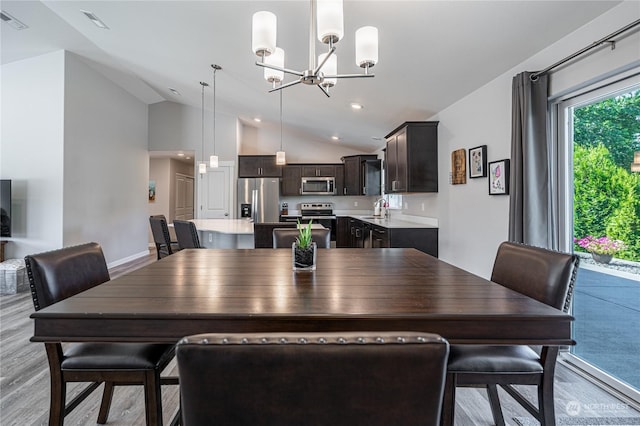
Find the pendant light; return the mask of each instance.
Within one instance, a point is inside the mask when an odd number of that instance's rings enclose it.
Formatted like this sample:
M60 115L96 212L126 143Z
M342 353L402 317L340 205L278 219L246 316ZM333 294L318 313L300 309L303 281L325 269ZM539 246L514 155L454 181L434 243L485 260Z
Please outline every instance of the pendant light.
M286 164L286 160L285 153L283 150L283 130L282 107L282 91L279 92L280 98L280 150L276 152L276 164L279 165L284 165Z
M219 160L216 154L216 72L222 69L221 66L214 64L210 65L213 69L213 130L213 155L210 156L210 164L209 164L211 168L218 168L219 164Z
M198 167L198 171L201 175L207 173L207 166L204 160L204 120L205 116L204 111L204 89L209 85L205 82L199 82L202 87L202 105L201 109L202 119L202 161L200 161Z

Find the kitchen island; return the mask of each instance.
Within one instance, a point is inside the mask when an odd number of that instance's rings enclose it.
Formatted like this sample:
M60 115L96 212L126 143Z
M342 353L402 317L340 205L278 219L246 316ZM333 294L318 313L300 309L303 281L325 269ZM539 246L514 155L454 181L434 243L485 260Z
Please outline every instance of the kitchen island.
M190 220L195 224L198 231L201 245L206 248L222 248L226 249L249 248L254 248L254 231L253 222L247 219L195 219Z

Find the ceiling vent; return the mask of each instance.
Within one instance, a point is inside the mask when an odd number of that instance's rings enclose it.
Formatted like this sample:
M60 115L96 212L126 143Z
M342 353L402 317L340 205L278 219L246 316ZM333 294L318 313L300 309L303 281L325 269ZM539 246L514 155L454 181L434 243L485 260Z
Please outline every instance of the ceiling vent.
M82 13L92 22L98 27L102 29L109 29L109 27L99 18L93 13L89 11L87 11L81 10Z
M17 30L22 30L28 28L28 26L4 11L0 11L0 18L9 25Z

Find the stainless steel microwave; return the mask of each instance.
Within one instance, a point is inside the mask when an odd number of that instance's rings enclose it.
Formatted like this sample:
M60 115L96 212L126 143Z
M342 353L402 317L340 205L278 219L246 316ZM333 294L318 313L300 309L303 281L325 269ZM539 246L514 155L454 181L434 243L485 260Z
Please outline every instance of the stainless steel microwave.
M301 195L336 195L335 181L335 177L301 177Z

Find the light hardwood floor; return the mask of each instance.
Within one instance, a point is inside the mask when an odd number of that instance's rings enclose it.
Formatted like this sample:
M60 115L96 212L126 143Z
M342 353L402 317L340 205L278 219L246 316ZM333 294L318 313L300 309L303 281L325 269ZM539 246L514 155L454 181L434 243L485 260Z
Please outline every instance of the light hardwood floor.
M33 310L30 294L0 296L0 426L46 425L48 417L49 391L49 376L45 352L42 344L29 342L34 327L29 317ZM584 422L575 424L640 424L640 413L560 364L556 374L556 413L558 417L567 417L567 407L579 405ZM107 425L144 425L143 397L142 386L116 388ZM489 425L493 424L485 392L478 389L462 388L457 391L456 416L456 425ZM99 390L84 402L65 419L65 425L92 425L96 423L101 394ZM514 419L529 418L528 413L502 391L500 395L506 422L510 425L519 425ZM179 396L177 386L164 386L162 390L163 398L164 420L167 425L177 409ZM155 251L147 257L109 270L112 278L155 261ZM176 375L177 371L174 360L167 369L166 374ZM68 388L68 399L77 392L77 385ZM611 417L620 419L620 423L611 423Z

